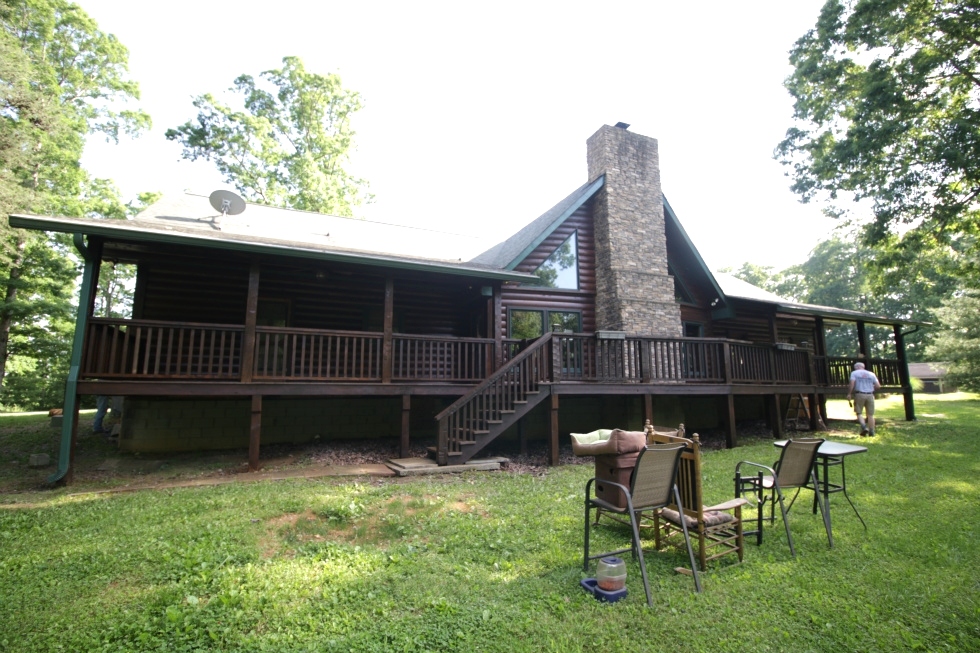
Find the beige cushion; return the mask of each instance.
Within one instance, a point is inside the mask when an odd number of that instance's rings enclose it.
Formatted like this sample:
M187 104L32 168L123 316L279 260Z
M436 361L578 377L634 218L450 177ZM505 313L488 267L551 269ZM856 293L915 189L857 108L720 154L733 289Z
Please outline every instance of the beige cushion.
M642 431L626 431L619 429L601 430L585 434L571 434L573 453L578 456L590 456L612 454L623 454L641 451L646 446L646 434Z
M707 528L734 521L734 516L727 512L711 511L704 512L704 521ZM661 515L670 522L680 525L680 516L677 511L665 508L661 511ZM689 516L684 516L689 530L697 528L697 520Z

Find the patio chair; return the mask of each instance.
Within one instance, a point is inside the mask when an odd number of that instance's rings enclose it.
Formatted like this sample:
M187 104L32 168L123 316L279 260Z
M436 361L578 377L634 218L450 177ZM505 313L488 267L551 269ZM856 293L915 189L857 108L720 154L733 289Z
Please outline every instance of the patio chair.
M617 487L625 494L626 506L622 508L615 504L593 495L592 490L597 478L589 479L585 489L584 559L583 569L587 571L591 560L631 551L634 557L638 557L648 605L652 606L652 600L639 533L640 513L658 510L671 504L682 505L676 481L679 460L684 447L682 443L647 446L640 454L633 471L628 488L618 483L606 482ZM632 540L630 547L597 554L590 554L590 511L594 508L628 517ZM686 524L683 530L693 573L696 592L702 591Z
M734 553L740 563L743 559L744 549L742 507L750 502L743 498L735 498L715 505L705 506L704 501L701 465L701 446L699 435L695 433L691 439L659 433L648 426L647 434L648 442L668 444L679 443L683 445L676 482L683 502L683 507L672 503L662 510L654 512L653 519L656 546L659 550L665 542L682 531L683 526L697 539L697 555L701 571L707 571L707 562ZM690 570L677 567L677 572L691 574Z
M741 497L743 493L750 492L754 493L758 499L756 536L758 545L762 544L764 508L766 502L770 502L770 524L775 522L774 512L775 502L778 498L791 553L795 558L795 550L788 521L788 512L802 488L812 489L815 494L815 501L819 507L828 537L829 545L833 546L829 513L829 506L825 505L826 498L820 494L815 469L815 465L818 449L825 440L818 438L802 438L797 440L789 439L782 449L780 459L771 467L748 461L741 461L736 465L735 476L735 487L736 497ZM797 490L792 499L789 508L785 507L783 490L793 488ZM741 470L743 465L759 469L758 474L754 476L743 476Z

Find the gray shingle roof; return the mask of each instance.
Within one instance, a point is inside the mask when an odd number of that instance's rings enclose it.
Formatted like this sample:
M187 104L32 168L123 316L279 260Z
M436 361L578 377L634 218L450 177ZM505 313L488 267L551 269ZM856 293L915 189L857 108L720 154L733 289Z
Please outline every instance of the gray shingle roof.
M532 249L552 232L570 215L595 194L602 185L603 177L584 184L543 214L512 236L470 260L471 263L486 265L501 269L513 269Z

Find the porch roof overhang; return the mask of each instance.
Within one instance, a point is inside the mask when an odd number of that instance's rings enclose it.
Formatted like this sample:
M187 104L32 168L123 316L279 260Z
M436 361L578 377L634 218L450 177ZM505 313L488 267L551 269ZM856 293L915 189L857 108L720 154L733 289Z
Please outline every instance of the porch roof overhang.
M785 303L776 303L775 308L777 312L795 315L804 315L851 322L862 322L868 324L876 324L886 326L931 326L931 322L886 317L845 309L817 305L801 304L787 302Z
M156 225L145 225L136 220L112 220L96 218L74 218L13 214L8 217L11 227L92 236L109 239L148 243L158 243L212 248L239 252L348 263L403 270L413 270L492 280L527 282L538 279L534 275L468 262L412 257L321 246L304 242L255 237L244 234L215 231L210 233L195 229L163 228Z

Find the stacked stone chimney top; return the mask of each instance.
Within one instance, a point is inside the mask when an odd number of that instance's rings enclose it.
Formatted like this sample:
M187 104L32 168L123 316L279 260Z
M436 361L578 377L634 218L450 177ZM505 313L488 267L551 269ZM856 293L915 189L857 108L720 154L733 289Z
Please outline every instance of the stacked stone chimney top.
M675 300L674 283L667 269L667 253L662 194L660 182L658 144L655 139L628 131L628 124L619 123L614 127L606 124L587 140L589 181L605 176L603 188L597 193L594 213L596 248L596 320L598 329L620 330L636 334L674 337L682 334L679 306Z

